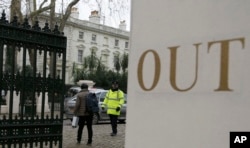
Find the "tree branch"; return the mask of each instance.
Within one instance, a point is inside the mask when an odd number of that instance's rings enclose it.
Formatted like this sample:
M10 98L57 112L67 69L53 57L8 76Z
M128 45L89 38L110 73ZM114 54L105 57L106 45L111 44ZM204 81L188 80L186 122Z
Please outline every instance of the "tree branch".
M77 4L80 0L73 0L67 7L65 14L64 14L60 24L59 31L63 31L64 28L67 20L69 17L70 16L72 7Z
M51 9L52 7L51 3L49 6L44 7L40 9L30 13L29 17L32 18L38 15L43 12Z
M40 4L39 9L42 9L43 5L49 0L45 0Z

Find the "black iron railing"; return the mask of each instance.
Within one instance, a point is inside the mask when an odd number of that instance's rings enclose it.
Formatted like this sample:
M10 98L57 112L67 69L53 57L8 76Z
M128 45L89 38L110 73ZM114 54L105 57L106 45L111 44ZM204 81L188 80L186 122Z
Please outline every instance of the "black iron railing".
M0 101L0 144L2 148L23 147L37 147L41 148L46 147L57 147L62 148L63 105L63 98L65 82L66 50L66 38L58 29L57 24L53 30L50 30L46 22L44 28L40 27L37 20L34 26L30 26L26 17L24 23L20 24L15 16L12 22L7 21L6 19L4 10L0 19L0 91L4 91L6 93L5 97L8 108L7 112L1 111L1 106L3 102L2 95ZM57 73L58 65L61 66L60 68L61 74ZM48 72L48 65L52 67L51 72ZM57 65L57 59L60 58L60 64ZM58 108L58 103L60 104L60 108Z

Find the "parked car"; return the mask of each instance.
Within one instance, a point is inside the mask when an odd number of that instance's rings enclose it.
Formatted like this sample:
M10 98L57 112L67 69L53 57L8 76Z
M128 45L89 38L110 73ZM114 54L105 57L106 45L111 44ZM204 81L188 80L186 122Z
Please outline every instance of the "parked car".
M64 103L64 112L68 111L67 110L67 102L75 96L81 89L79 86L74 86L70 88L69 87L69 91L68 89L66 96L65 94Z
M80 93L81 88L78 86L74 86L70 88L69 87L69 91L68 89L66 96L65 94L64 103L64 112L68 111L67 110L67 102L77 96L75 96L79 91ZM92 92L99 91L100 90L104 90L101 88L89 88L89 91Z
M82 89L78 86L73 86L75 87L71 87L68 91L68 93L69 95L65 97L64 102L64 112L66 116L66 118L70 119L70 121L73 117L73 111L76 101L77 93ZM100 91L105 90L101 88L90 88L89 91L93 93L98 93Z
M105 121L109 120L109 117L106 112L108 111L106 109L104 110L101 109L101 105L102 105L107 92L109 91L107 90L94 90L96 91L91 91L96 94L98 100L99 108L99 112L94 114L93 119L93 124L97 124L100 121ZM66 104L66 111L65 113L67 118L71 120L72 120L73 116L73 110L75 106L76 100L76 96L75 94ZM127 95L125 94L124 93L125 101L122 107L121 108L121 113L119 117L118 116L118 121L121 122L125 122L126 118L127 99Z

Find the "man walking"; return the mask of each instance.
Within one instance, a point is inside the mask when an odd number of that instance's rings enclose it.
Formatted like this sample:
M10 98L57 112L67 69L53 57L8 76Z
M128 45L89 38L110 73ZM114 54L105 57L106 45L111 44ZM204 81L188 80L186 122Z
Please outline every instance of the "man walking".
M116 136L117 134L117 124L118 116L120 115L120 111L122 106L124 103L124 92L119 89L119 85L117 81L113 81L112 83L112 87L107 93L105 97L104 101L102 105L102 109L104 110L106 106L107 110L107 114L109 115L111 123L112 131L111 136Z
M87 113L86 102L86 98L89 93L88 89L88 85L83 83L81 86L81 90L77 95L76 103L75 106L74 110L74 114L79 117L79 121L78 124L79 126L77 136L77 142L78 144L81 142L82 136L82 132L86 121L88 133L88 138L87 145L91 145L92 143L93 130L92 127L93 114L88 112Z

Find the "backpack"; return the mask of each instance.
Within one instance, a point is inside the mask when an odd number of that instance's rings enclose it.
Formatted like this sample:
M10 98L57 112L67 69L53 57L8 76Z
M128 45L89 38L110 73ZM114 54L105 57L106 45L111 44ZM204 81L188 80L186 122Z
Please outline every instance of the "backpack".
M95 113L99 112L99 110L98 101L96 96L95 93L88 93L86 96L86 111L89 113Z

